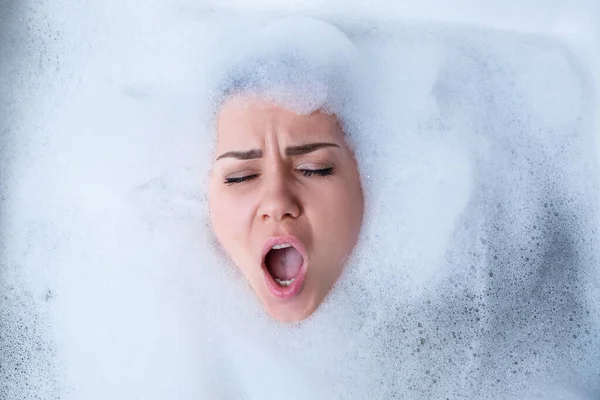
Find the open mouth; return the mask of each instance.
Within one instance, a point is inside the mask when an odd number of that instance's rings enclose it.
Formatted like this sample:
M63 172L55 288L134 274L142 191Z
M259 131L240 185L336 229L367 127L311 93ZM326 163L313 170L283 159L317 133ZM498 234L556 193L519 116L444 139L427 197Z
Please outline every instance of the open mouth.
M294 248L291 244L280 244L272 247L265 257L265 265L268 271L273 278L280 286L285 287L293 283L300 271L304 260L299 251Z
M289 237L284 238L275 238L268 241L265 246L263 253L263 265L268 283L271 290L277 297L284 298L289 298L295 296L301 288L306 270L306 265L303 246L297 239Z

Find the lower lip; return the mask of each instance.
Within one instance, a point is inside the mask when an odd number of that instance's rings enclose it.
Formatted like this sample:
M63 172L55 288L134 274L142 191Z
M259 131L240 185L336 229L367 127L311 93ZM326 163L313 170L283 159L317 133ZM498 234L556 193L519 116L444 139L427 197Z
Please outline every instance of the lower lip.
M286 286L282 286L278 284L265 268L265 275L268 287L273 295L280 299L290 299L294 297L299 293L302 288L305 276L305 265L304 263L298 275L294 278L293 282Z
M282 286L277 283L267 269L263 261L262 267L269 290L274 296L280 299L285 300L295 297L301 290L306 276L307 266L306 253L300 250L301 246L295 238L293 239L286 239L285 242L291 244L296 250L300 251L304 259L303 263L298 274L288 286Z

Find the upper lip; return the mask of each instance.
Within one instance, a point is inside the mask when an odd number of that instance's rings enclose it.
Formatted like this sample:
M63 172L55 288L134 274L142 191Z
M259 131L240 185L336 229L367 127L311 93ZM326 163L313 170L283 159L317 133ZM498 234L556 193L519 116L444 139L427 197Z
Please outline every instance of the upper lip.
M289 244L299 251L302 256L305 264L307 259L306 250L303 243L299 239L292 235L282 235L280 236L274 236L266 240L266 241L263 247L261 261L263 265L267 254L272 248L273 246L281 244Z

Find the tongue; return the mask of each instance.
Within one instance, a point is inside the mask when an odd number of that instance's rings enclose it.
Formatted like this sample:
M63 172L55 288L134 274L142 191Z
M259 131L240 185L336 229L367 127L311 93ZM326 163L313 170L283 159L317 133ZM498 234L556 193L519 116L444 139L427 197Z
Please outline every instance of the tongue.
M268 270L273 277L283 280L290 280L296 277L300 271L303 261L302 255L293 247L282 249L269 251L266 256L265 263Z

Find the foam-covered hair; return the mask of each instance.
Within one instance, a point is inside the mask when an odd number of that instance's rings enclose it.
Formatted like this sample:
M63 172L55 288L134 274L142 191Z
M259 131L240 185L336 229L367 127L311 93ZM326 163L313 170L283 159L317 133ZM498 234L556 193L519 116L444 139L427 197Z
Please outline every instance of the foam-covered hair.
M329 23L306 17L293 17L279 20L235 43L221 60L217 63L213 74L210 103L212 107L211 114L215 119L224 100L230 97L242 94L259 97L300 114L309 114L320 109L326 112L335 114L343 125L356 99L353 88L356 80L357 49L343 32Z

